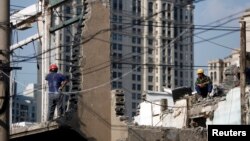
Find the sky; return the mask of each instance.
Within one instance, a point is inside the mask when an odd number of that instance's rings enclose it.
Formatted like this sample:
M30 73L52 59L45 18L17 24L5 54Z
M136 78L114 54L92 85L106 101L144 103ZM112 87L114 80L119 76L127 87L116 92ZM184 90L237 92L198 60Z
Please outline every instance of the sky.
M16 73L15 78L16 80L18 85L17 92L18 93L22 92L29 83L37 83L37 68L35 63L17 63L19 64L15 64L15 66L22 67L22 70L18 70L14 72ZM32 35L37 32L36 25L34 25L34 28L29 29L25 31L22 31L18 30L14 32L12 38L13 42L15 42L20 41ZM24 48L22 49L18 49L16 50L14 55L27 56L34 56L34 47L32 43L22 47ZM12 7L11 5L11 10L16 9L21 9L18 7L13 7L15 6L19 6L26 7L33 4L34 3L35 3L39 0L10 0ZM37 43L35 43L35 47L37 51Z
M199 25L205 25L233 14L244 10L245 9L250 8L250 1L248 0L206 0L195 4L194 17L194 24ZM194 44L194 64L199 66L200 64L201 66L208 65L208 60L222 59L227 56L233 51L229 49L228 49L212 44L208 42L204 42L199 44ZM232 34L230 34L221 38L213 40L212 41L227 47L234 48L239 48L240 46L240 32L235 32ZM229 31L209 31L202 34L196 35L198 36L206 39L212 37L228 32ZM227 26L240 27L239 19L236 19L229 23L222 26ZM202 40L194 36L194 42ZM226 20L222 21L215 24L213 25L217 25L228 20L229 18ZM243 14L239 14L235 17L239 16L239 17ZM197 32L199 31L194 31Z
M205 25L233 14L242 11L247 8L250 8L250 0L205 0L195 4L194 15L194 25ZM194 44L194 66L207 66L209 60L222 59L230 54L233 50L228 49L212 44L208 42L202 42L204 43ZM36 78L36 73L37 69L36 64L32 63L21 63L17 65L23 68L17 72L16 78L19 84L18 91L19 92L23 90L25 85L29 83L35 83L37 79ZM218 39L212 40L214 42L230 48L240 48L240 32L235 32L233 33ZM24 56L29 56L34 55L34 48L32 43L28 45L23 47L23 49L20 49L15 52L16 54ZM31 35L36 32L36 28L32 28L31 30L25 31L18 31L18 36L15 36L15 41L23 39ZM224 31L208 31L197 35L197 36L205 39L216 36L227 32ZM11 5L26 6L31 5L39 0L11 0ZM237 19L222 26L227 26L240 27L239 19ZM218 22L213 25L217 25L231 18L228 18L223 21ZM201 40L194 36L194 42ZM193 33L201 32L197 30ZM240 14L236 16L242 16ZM22 84L24 86L19 86Z

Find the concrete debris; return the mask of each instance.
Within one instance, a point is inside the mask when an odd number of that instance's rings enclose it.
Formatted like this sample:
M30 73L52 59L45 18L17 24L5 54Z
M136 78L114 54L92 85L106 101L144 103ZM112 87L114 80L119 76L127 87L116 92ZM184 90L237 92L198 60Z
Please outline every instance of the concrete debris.
M200 128L194 129L188 129L166 128L163 127L159 128L150 127L146 128L142 127L131 127L129 130L128 140L127 141L169 141L207 141L207 133L205 127L204 129Z
M200 135L204 137L207 135L207 129L203 127L198 127L194 129L193 135L197 136L201 136Z

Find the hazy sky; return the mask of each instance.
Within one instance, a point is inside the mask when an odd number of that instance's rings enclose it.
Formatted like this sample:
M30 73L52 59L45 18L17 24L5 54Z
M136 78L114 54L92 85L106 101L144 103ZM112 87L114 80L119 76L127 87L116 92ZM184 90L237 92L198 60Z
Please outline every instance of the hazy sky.
M227 17L232 14L242 11L247 8L250 8L250 0L205 0L196 4L195 3L194 18L194 25L205 25L222 18ZM195 65L199 65L206 66L209 60L217 59L219 58L223 58L230 54L232 50L227 49L207 42L202 42L204 43L194 44L194 55ZM29 83L36 82L36 64L32 63L21 63L18 65L24 68L17 73L17 81L25 85ZM240 35L239 31L234 33L212 41L219 44L229 47L234 48L238 48L240 45L239 39ZM28 44L30 45L25 46L23 50L20 49L15 53L23 56L27 56L34 55L33 44ZM206 39L212 37L228 32L229 31L208 31L204 33L196 36L198 36ZM27 6L38 1L39 0L11 0L11 4L21 6ZM18 30L18 39L16 35L14 40L20 40L31 35L36 32L36 28L24 32ZM237 19L222 26L230 26L239 27L239 19ZM230 17L214 24L212 25L217 25L222 23L230 19ZM194 42L201 40L195 37L194 36ZM202 31L199 30L194 32L196 33ZM241 14L236 15L241 17Z

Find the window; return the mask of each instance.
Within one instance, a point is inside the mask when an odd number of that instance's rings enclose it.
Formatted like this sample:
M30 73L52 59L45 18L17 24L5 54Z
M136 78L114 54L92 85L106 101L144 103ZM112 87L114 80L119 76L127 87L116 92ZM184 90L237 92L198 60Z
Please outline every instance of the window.
M83 1L80 0L75 1L78 3L76 4L79 4Z
M141 0L138 0L137 5L137 9L139 15L141 12Z
M118 50L122 51L122 44L118 44Z
M122 29L122 25L119 25L118 27L118 31L120 31L121 32L123 28Z
M152 48L148 48L148 54L152 54L151 55L153 54L153 49Z
M184 10L180 9L180 21L184 20L183 19L183 11Z
M118 77L121 78L122 78L122 72L118 72Z
M135 53L136 51L136 47L134 46L132 46L132 52Z
M132 102L132 109L136 109L136 103L134 102Z
M77 10L77 15L80 15L82 12L82 8L78 7Z
M167 35L166 34L166 30L164 28L162 31L163 36Z
M137 95L137 99L140 100L141 100L141 94L139 92Z
M141 48L139 47L137 47L137 53L141 53Z
M180 77L183 78L183 73L184 72L180 71Z
M210 75L212 82L213 80L213 72L211 72Z
M116 23L117 21L117 15L113 15L113 22Z
M117 82L112 82L112 86L113 88L117 88Z
M148 21L148 34L152 34L153 32L153 21Z
M136 41L136 37L134 35L132 38L132 43L134 43L135 45Z
M167 10L170 11L171 11L171 4L168 4L167 6Z
M177 17L178 13L177 13L178 11L177 7L174 7L174 19L177 20Z
M66 36L65 39L65 40L68 44L71 40L70 36Z
M119 23L122 23L123 18L121 17L123 16L119 16L119 20L118 18Z
M119 10L122 11L123 9L123 7L122 0L119 0Z
M141 75L137 75L137 81L141 81Z
M117 25L115 24L112 25L112 30L116 31L117 29Z
M138 28L137 31L139 35L141 33L141 29Z
M136 84L132 84L132 90L136 90Z
M122 82L118 82L118 88L122 88Z
M115 63L113 63L112 67L113 65L113 69L116 69L118 65Z
M118 41L122 41L122 35L120 34L118 34Z
M65 49L65 51L69 53L71 48L68 46L66 46Z
M71 14L71 8L68 6L66 6L65 9L66 14Z
M171 32L172 31L168 30L168 37L171 37Z
M132 99L135 100L136 98L136 93L132 93Z
M182 50L183 52L183 46L181 45L179 47L181 52Z
M117 39L117 34L114 33L112 36L112 38L115 42Z
M175 86L178 86L178 81L179 80L175 79Z
M141 38L139 37L137 37L137 44L141 44Z
M162 6L162 10L165 10L166 8L166 3L163 3Z
M133 68L134 72L137 67L137 71L140 72L141 71L141 67L136 65L132 65L132 70Z
M66 62L70 62L70 56L66 55L68 56L65 56L65 60Z
M113 9L116 10L117 10L117 4L118 6L117 0L113 0Z
M137 20L135 19L132 20L132 25L137 25Z
M166 57L162 57L162 63L166 63ZM163 72L164 74L164 71Z
M65 71L68 72L69 72L70 68L67 64L66 67Z
M132 117L136 116L136 112L132 112Z
M120 59L122 59L122 54L120 52L118 55L119 60Z
M153 82L153 76L148 76L148 80L149 82Z
M133 0L132 3L132 11L135 15L136 11L136 0Z
M112 75L113 78L117 78L117 72L113 72Z
M32 118L35 118L35 113L32 113Z
M152 57L148 57L148 61L149 63L153 63L153 58Z
M137 56L132 56L133 62L136 62Z
M66 16L64 17L65 21L66 21L72 18L70 16Z
M183 86L183 80L180 80L180 86Z
M132 76L132 80L136 80L136 75L134 73Z
M118 69L122 69L122 64L118 64Z
M167 42L168 40L169 41L170 40L162 39L162 44L165 46ZM169 46L169 42L168 42L168 46Z
M152 14L153 12L153 2L149 2L148 5L148 14Z
M132 28L132 31L135 35L136 33L136 28Z
M153 72L153 67L148 67L148 72L151 73Z
M148 39L148 45L153 45L153 39Z
M148 90L153 90L153 86L152 85L148 85Z
M117 44L113 43L112 46L114 51L115 50L117 49Z
M139 84L137 84L137 90L140 91L141 89L141 85Z

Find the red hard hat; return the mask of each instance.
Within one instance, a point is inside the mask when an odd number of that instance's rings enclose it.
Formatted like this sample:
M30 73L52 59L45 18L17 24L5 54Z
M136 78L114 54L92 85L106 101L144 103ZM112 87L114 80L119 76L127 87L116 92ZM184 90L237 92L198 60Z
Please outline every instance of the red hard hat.
M58 68L56 64L51 64L49 68L49 70L57 70Z

